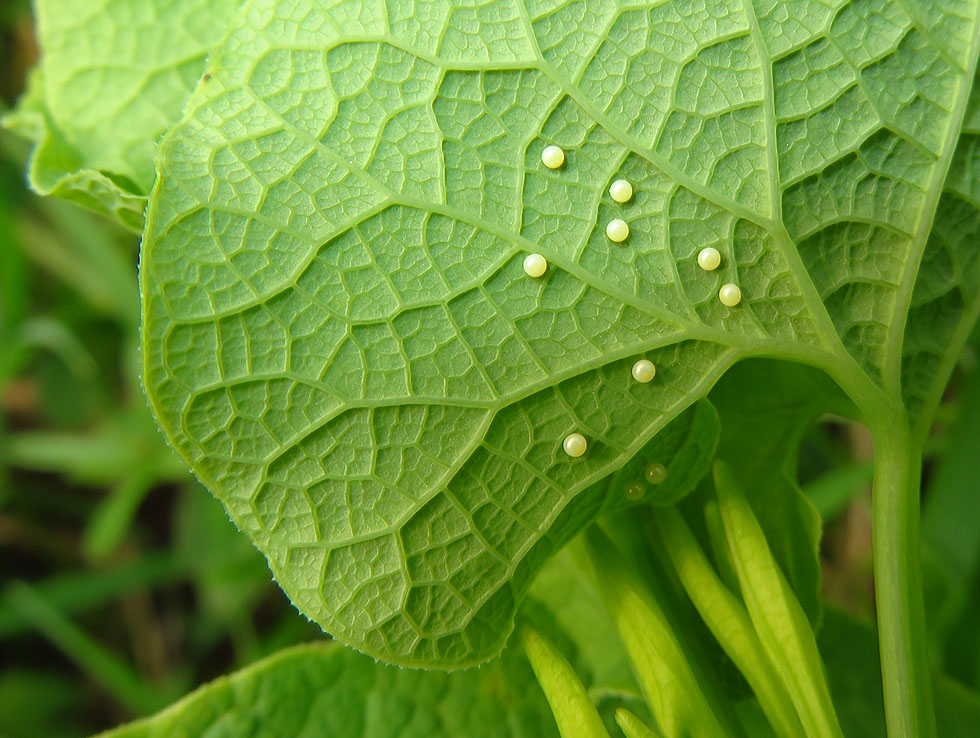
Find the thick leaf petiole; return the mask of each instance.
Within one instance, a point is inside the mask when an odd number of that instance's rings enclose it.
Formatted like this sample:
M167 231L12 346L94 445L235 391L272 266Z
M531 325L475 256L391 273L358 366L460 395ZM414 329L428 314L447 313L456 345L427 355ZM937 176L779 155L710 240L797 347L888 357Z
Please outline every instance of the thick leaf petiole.
M927 650L927 639L921 577L919 522L920 518L919 496L921 461L920 449L914 447L908 425L903 419L875 423L871 429L875 441L873 495L873 557L877 616L886 720L889 738L934 738L937 734Z

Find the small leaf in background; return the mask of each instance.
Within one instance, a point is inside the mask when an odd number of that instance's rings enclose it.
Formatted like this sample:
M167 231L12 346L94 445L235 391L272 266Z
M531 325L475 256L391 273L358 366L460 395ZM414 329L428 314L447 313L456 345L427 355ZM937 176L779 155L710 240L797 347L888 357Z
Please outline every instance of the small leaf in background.
M216 738L406 738L550 738L557 735L551 713L522 653L510 650L491 665L449 674L398 669L383 665L336 644L323 644L286 649L237 673L208 685L156 716L104 734L102 738L170 738L177 735Z
M38 39L44 51L41 67L35 71L17 112L8 118L5 125L37 143L30 167L31 184L38 192L62 197L110 216L136 232L142 229L144 206L155 177L153 164L158 140L179 117L189 95L201 78L208 49L218 41L239 4L239 0L94 0L39 0L36 4Z

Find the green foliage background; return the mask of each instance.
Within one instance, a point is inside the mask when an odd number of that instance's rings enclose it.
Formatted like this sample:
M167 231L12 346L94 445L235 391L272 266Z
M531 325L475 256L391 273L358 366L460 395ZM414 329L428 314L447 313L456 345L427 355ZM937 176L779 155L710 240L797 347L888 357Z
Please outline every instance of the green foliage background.
M165 267L148 291L150 337L181 329L155 310L175 273L169 247L199 225L193 178L181 173L209 148L247 158L251 135L236 150L206 133L248 111L235 89L259 83L280 137L276 146L297 147L297 172L304 172L302 120L289 117L311 101L293 80L286 93L273 74L256 67L246 81L221 54L208 67L219 78L201 81L204 58L238 4L184 0L163 4L185 32L174 37L148 4L100 0L80 14L39 13L49 55L11 122L38 145L29 166L32 187L115 217L121 229L52 198L38 201L23 185L28 149L7 132L0 132L4 160L0 193L0 513L0 736L82 735L158 711L198 684L297 643L323 640L320 630L298 615L271 580L266 563L166 446L140 394L135 238L153 182L154 144L198 89L182 125L163 148L176 173L159 188L150 235L154 268ZM753 360L736 366L709 396L732 432L689 410L656 439L655 458L681 457L661 495L687 493L699 479L675 479L715 450L761 484L755 509L811 621L823 623L820 644L846 734L883 734L870 596L867 530L868 447L861 427L837 418L815 418L827 395L843 415L853 411L817 372ZM825 264L785 265L774 247L759 271L759 295L746 291L758 325L741 325L711 313L713 302L695 295L664 318L663 335L650 345L660 366L678 366L678 397L647 409L670 416L752 344L772 338L804 345L814 337L798 295L766 296L765 280L799 278L805 265L816 279L829 322L815 333L834 337L869 377L899 386L914 411L939 399L933 381L960 310L975 298L968 250L975 246L974 144L966 138L954 152L930 133L916 128L896 107L894 125L927 149L897 157L909 170L895 171L884 129L856 157L855 168L884 168L879 190L917 183L938 197L927 159L952 153L953 165L942 195L926 279L915 283L909 334L903 347L875 331L890 324L887 315L871 315L872 330L852 332L864 309L890 303L878 293L907 289L903 266L853 257L867 279L841 299L836 277ZM546 735L553 727L525 664L512 653L490 667L449 677L387 670L335 645L315 645L281 653L121 736L168 735L176 729L236 736L280 715L282 735L297 735L296 715L309 716L314 734L392 735L388 713L407 735L475 735L479 723L489 734ZM925 544L932 652L945 673L938 683L941 736L955 736L980 715L980 638L973 626L980 612L980 473L973 462L980 447L980 378L974 340L959 364L927 446ZM591 593L563 555L530 584L546 555L600 511L615 512L617 495L644 463L589 487L621 458L600 456L582 478L573 510L518 580L531 591L529 610L545 620L601 705L635 704L636 685ZM487 641L443 652L370 642L370 627L334 622L312 598L302 608L367 650L418 663L484 659L502 645L516 601L486 621ZM779 198L764 180L729 193L724 182L697 182L697 165L653 150L676 173L714 194L678 222L689 230L725 217L725 208L750 221ZM99 50L81 46L72 28L90 23L117 46L123 103L110 107L91 104L85 70ZM26 83L32 52L28 7L14 2L3 8L4 99L10 106ZM171 423L169 433L232 509L242 491L222 486L221 449ZM467 182L461 167L450 215L473 209L484 222L507 222L507 194ZM629 168L630 157L567 111L552 135L579 136L583 155ZM274 33L261 20L268 3L253 3L253 15L241 18L224 54L251 53ZM259 541L294 598L309 587L286 556L302 532ZM543 184L529 206L542 218L508 245L516 254L530 233L547 246L548 219L573 218L576 212L556 212ZM359 229L393 233L413 220L410 209L371 210L356 214ZM793 151L785 166L799 168L781 203L796 207L820 195L801 185L814 152ZM628 337L614 348L622 361L593 372L600 386L646 344ZM690 329L696 323L731 332L732 344L671 345L681 338L719 338ZM460 75L458 89L424 93L438 103L485 96ZM612 279L633 265L561 262L588 281L601 266ZM316 88L316 69L299 48L284 66ZM226 163L227 202L250 196L231 158ZM470 398L478 409L502 410L510 401L497 378L488 397ZM398 183L417 195L412 207L423 212L439 200L422 181ZM172 345L150 350L150 373L179 365ZM961 31L932 20L952 39L940 57L963 54ZM188 341L187 363L199 370L208 356L199 337ZM526 54L526 40L486 48L487 56ZM892 213L908 236L925 239L913 214ZM633 289L625 281L597 299L604 309ZM888 248L852 223L841 237ZM747 407L740 399L755 385L772 400ZM970 103L965 132L980 131L980 106ZM403 139L387 153L396 158L425 146ZM291 193L278 192L265 214L274 219ZM814 569L820 515L823 522L822 572ZM435 46L428 65L459 64ZM813 242L809 253L830 255L838 242ZM159 390L154 399L165 420L172 397ZM521 413L545 413L549 406L522 400ZM615 109L589 111L625 128ZM751 85L745 108L708 115L752 115ZM581 170L576 188L602 191ZM461 132L459 162L475 155ZM795 238L816 226L788 220ZM413 713L404 704L422 694L426 708ZM739 156L751 163L764 154L747 146ZM405 69L404 61L378 60L378 68ZM264 323L245 316L259 343ZM372 294L374 282L365 278L353 292ZM337 688L341 669L358 689ZM208 300L190 292L186 306L198 308ZM632 314L617 304L624 332ZM573 188L562 196L579 211ZM611 423L604 441L617 448ZM619 397L621 411L638 401ZM694 376L711 360L710 376Z

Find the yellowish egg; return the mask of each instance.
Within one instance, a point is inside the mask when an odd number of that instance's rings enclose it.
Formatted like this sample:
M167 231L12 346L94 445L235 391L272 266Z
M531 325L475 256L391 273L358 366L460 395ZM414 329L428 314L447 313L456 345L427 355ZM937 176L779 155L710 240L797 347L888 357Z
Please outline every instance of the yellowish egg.
M631 372L633 377L637 382L644 383L648 383L655 377L656 369L655 365L650 361L646 359L641 359L634 363Z
M548 268L547 260L541 254L533 253L527 255L523 262L523 269L528 276L536 278L543 276L546 272Z
M627 181L623 179L619 179L612 183L609 190L610 196L615 202L622 203L628 202L633 197L633 189L631 184Z
M542 161L545 166L551 169L556 169L562 166L565 160L565 155L563 150L559 147L555 145L548 145L542 152Z
M700 251L697 258L698 264L704 271L713 271L721 264L721 254L716 248L710 247L706 247Z
M733 307L739 304L741 300L741 291L739 287L732 283L727 283L720 288L719 293L719 299L724 306Z
M576 432L566 436L562 445L564 452L569 456L575 458L580 457L585 454L588 445L585 437L581 434Z
M648 482L652 484L660 484L665 480L667 471L664 465L660 463L651 463L646 467L645 476Z
M623 219L614 219L607 224L606 229L606 234L609 239L614 242L619 243L623 241L629 236L630 230L628 225Z

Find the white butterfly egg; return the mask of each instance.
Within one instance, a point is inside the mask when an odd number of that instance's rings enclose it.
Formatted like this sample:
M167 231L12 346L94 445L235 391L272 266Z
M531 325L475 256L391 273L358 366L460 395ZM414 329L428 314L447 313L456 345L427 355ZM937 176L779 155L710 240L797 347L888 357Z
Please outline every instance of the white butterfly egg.
M719 293L719 299L724 306L733 307L739 304L742 296L740 288L736 285L732 283L727 283L720 288Z
M565 153L561 148L555 145L548 145L542 152L541 158L544 165L551 169L556 169L562 166L565 160Z
M623 219L614 219L607 224L605 231L608 238L612 241L618 243L622 242L629 236L630 230L628 225Z
M665 480L667 472L666 468L662 463L656 462L648 465L645 470L645 476L648 482L652 484L660 484Z
M632 185L626 180L620 179L613 182L609 190L610 195L613 200L618 203L626 203L633 197L633 190Z
M562 445L564 452L569 456L573 458L578 458L585 454L588 446L587 440L582 434L575 432L567 435L564 439Z
M697 257L698 266L706 271L713 271L721 264L721 254L716 248L710 247L706 247L701 250Z
M656 367L652 362L646 359L642 359L635 362L631 371L633 377L637 382L644 383L648 383L655 377L656 371Z
M523 262L523 268L525 273L529 276L535 278L542 277L546 272L548 268L547 260L541 254L531 253L526 256Z

